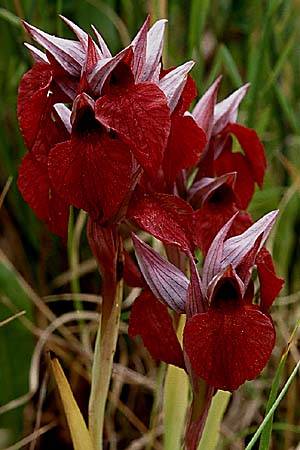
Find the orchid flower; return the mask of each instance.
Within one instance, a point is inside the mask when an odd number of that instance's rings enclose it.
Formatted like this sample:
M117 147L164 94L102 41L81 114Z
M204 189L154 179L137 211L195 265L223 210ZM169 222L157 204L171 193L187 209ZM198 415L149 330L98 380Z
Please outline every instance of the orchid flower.
M68 204L88 211L93 220L104 222L118 222L124 215L129 198L142 172L148 177L158 177L162 167L171 127L171 115L181 100L188 73L194 63L188 62L166 73L162 72L161 61L165 20L160 20L149 29L149 16L131 44L113 57L99 32L93 28L98 44L86 33L68 19L62 18L76 35L77 40L62 39L48 34L25 22L24 27L33 39L46 50L45 54L31 45L27 45L35 60L34 66L24 75L19 87L18 110L19 123L28 151L20 167L18 185L23 196L39 217L51 226L53 231L66 236ZM36 180L43 178L43 190L36 189ZM52 198L60 199L56 208ZM201 138L198 147L202 146L203 136L200 130ZM62 218L57 225L57 217Z
M269 277L266 270L259 274L261 298L259 304L254 303L254 286L251 278L254 266L260 271L260 263L257 258L270 232L278 211L273 211L262 218L241 234L228 238L227 236L234 219L235 215L223 226L212 243L205 258L201 276L197 271L193 258L190 259L191 271L190 279L174 265L165 260L150 247L135 236L134 245L139 266L148 288L136 299L132 309L129 331L131 336L140 335L153 358L184 368L190 375L195 374L214 388L233 391L246 381L257 377L269 360L275 341L275 331L269 310L283 283L278 277L275 282L272 274L273 266L270 258L269 262ZM183 349L179 344L168 308L180 314L186 314L187 318L183 336Z

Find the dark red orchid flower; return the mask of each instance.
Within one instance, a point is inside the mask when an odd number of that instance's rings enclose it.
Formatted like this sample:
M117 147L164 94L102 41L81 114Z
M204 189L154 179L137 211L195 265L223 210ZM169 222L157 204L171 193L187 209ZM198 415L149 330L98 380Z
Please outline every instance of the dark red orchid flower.
M247 212L238 210L238 202L235 192L235 185L237 177L237 172L225 174L215 178L205 177L194 183L189 191L189 202L195 210L193 217L193 232L195 245L201 249L204 254L206 254L214 238L218 232L229 219L235 214L236 215L230 230L230 235L240 234L252 225L253 221Z
M158 21L149 29L149 16L130 45L115 56L111 54L99 32L93 28L98 43L71 21L62 17L75 34L77 40L62 39L48 34L24 22L25 29L36 42L46 50L46 54L32 46L27 45L36 62L34 66L23 78L20 85L18 104L18 114L20 126L27 147L30 152L20 170L19 186L23 195L41 219L46 221L54 231L59 231L53 225L56 217L62 217L59 234L66 234L66 213L69 204L85 210L96 220L116 222L124 216L130 196L142 172L153 178L159 178L171 128L171 115L182 100L188 73L194 63L189 62L162 75L161 60L165 20ZM203 137L193 119L184 119L188 129L196 128L199 135L197 147L202 146ZM43 177L41 193L36 192L36 184L32 177ZM188 163L184 162L176 170L186 167Z
M197 180L200 180L205 175L210 177L223 175L232 172L236 172L237 176L234 190L236 197L238 209L246 209L252 197L254 191L255 183L260 187L262 186L266 165L264 149L255 131L237 123L238 108L248 89L249 85L244 85L224 100L216 104L217 95L221 79L219 77L198 102L193 110L192 114L197 124L206 131L208 142L204 155L199 165L199 169ZM236 138L243 153L234 151L232 136Z
M284 282L277 278L276 289L273 285L274 277L272 260L265 256L265 264L262 271L260 265L261 251L277 215L277 210L266 215L241 234L227 238L228 233L236 216L231 218L219 232L212 243L205 258L201 278L198 273L193 258L190 259L191 269L190 281L177 267L165 260L145 243L134 237L135 249L140 269L149 288L135 301L131 314L129 332L131 336L140 335L151 354L156 358L181 367L183 354L186 370L191 371L216 389L235 390L247 380L255 378L263 369L270 357L275 341L275 332L273 323L268 311ZM188 315L184 331L183 350L179 347L172 321L168 318L167 308ZM253 283L251 279L252 271L256 264L259 273L260 287L262 294L260 304L253 304Z

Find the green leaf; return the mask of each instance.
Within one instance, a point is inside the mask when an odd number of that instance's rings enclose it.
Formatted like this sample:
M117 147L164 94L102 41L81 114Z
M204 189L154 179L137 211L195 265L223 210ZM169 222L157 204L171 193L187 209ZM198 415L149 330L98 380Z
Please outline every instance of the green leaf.
M189 382L188 377L185 371L169 364L167 372L164 389L164 402L163 406L164 416L164 450L180 450L187 408L188 406ZM181 318L178 333L179 339L181 336L184 325L184 319L182 315Z
M211 404L201 440L198 447L198 450L215 450L217 446L220 435L220 428L222 420L230 398L232 393L228 392L219 390L214 397Z
M32 335L19 320L14 320L0 328L0 365L1 369L0 398L0 404L3 405L14 399L19 397L28 391L28 382L30 362L34 347L34 340ZM32 306L30 298L21 284L20 285L18 274L10 263L0 255L0 298L3 300L0 303L0 323L17 312L25 311L28 318L32 318ZM8 429L9 439L7 446L20 438L23 430L23 408L17 408L0 416L0 428Z
M220 48L221 57L222 57L225 68L235 88L239 88L243 83L243 81L241 77L237 66L229 50L226 46L225 44L222 44Z

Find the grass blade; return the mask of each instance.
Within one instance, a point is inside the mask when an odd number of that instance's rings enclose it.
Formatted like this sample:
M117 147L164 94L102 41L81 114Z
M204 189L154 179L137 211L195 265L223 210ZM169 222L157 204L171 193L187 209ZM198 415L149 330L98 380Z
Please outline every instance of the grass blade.
M300 360L299 360L289 377L283 388L275 401L269 411L260 425L249 443L245 449L246 450L251 450L257 441L259 437L269 421L272 417L276 409L286 393L289 387L297 373L299 369L300 365Z
M63 405L67 420L71 435L72 441L74 446L74 450L93 450L93 448L89 432L72 392L69 384L62 369L58 359L54 358L51 362L53 372L58 388Z
M269 413L276 399L282 377L283 371L287 358L294 337L300 325L300 321L299 320L291 336L288 346L286 350L282 356L278 367L275 374L270 393L266 408L266 413ZM260 440L259 450L268 450L269 448L271 438L273 418L273 414L266 424L262 432Z

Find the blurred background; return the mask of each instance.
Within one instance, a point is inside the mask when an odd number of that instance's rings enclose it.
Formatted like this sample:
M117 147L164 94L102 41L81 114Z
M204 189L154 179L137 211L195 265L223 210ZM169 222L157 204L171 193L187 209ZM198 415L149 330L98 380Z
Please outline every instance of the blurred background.
M70 284L72 280L67 245L51 235L36 219L19 194L16 186L17 170L25 150L17 125L16 104L18 85L21 76L33 63L23 43L27 38L20 24L20 17L51 34L73 37L58 16L60 12L89 32L91 23L101 32L113 52L127 45L143 22L147 13L151 13L153 21L163 17L169 20L164 58L165 66L180 64L193 58L197 63L192 73L201 95L219 74L224 74L219 98L226 96L245 82L251 82L251 88L240 109L240 122L256 129L265 144L268 162L268 170L263 191L257 191L249 211L256 218L279 206L280 218L268 245L273 252L278 273L287 280L285 286L272 311L277 326L277 344L270 363L259 379L245 385L232 395L222 426L219 449L243 449L264 416L271 385L282 354L300 315L300 198L300 0L90 0L0 0L0 9L0 223L0 449L52 449L54 444L64 449L72 448L58 397L48 373L48 364L44 341L48 338L47 347L57 353L63 362L80 406L86 413L89 389L88 362L78 340L72 338L79 329L72 315L73 307ZM127 328L129 297L122 313L122 324L106 422L106 440L112 449L162 449L162 382L166 368L153 362L144 347L128 340ZM300 449L300 428L299 377L296 377L275 415L273 431L272 450ZM95 311L100 281L83 232L85 217L79 214L76 222L77 238L74 242L82 300L86 310ZM283 370L281 384L285 381L299 357L295 338ZM88 351L95 328L95 316L90 318L83 341ZM6 407L7 403L35 389L37 382L40 387L36 392ZM1 322L18 312L22 315L9 323ZM53 321L57 331L48 328ZM81 237L80 251L75 249ZM30 359L35 350L35 359Z

